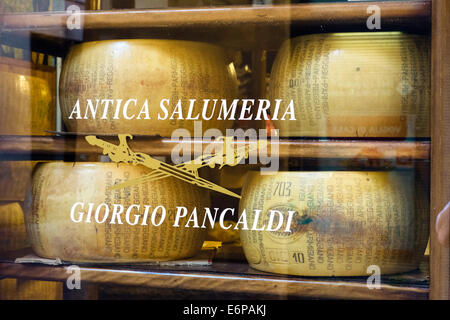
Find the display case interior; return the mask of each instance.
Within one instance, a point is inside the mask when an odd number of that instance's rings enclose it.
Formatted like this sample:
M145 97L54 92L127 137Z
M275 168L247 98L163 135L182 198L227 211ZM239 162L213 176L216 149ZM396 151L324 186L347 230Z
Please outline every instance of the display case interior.
M15 298L29 297L9 280L26 281L30 291L48 292L48 299L201 298L234 298L413 299L448 298L444 264L448 249L438 247L434 230L431 234L432 251L424 250L435 223L437 206L433 193L441 194L431 177L438 175L432 155L436 136L440 134L435 114L441 89L436 80L446 69L436 70L438 52L447 50L439 41L449 37L448 28L433 29L449 15L449 6L438 1L302 1L255 5L250 1L59 1L53 0L42 9L0 10L0 280L0 297L16 291ZM237 215L226 214L225 220L233 226L242 223L242 209L256 213L255 203L263 203L264 211L294 212L295 233L269 232L263 237L254 232L230 229L191 231L139 226L104 226L81 222L71 226L58 217L81 197L87 202L128 205L128 196L139 204L164 205L175 215L175 203L188 207L234 209ZM262 165L245 163L220 166L206 160L194 169L174 160L174 147L187 150L192 159L204 155L210 141L204 135L207 128L232 129L279 129L278 133L267 137L267 153L277 157L280 172L269 177L258 174ZM144 125L137 120L145 101L182 98L186 112L190 99L239 99L237 109L240 113L244 99L271 102L268 120L257 116L257 105L245 116L224 121L203 121L199 132L189 120L157 121L152 108ZM89 120L89 104L76 111L77 100L113 99L112 107L133 98L140 101L127 109L135 120ZM149 155L164 173L181 175L189 181L177 186L176 178L164 178L108 193L110 185L154 174L139 167ZM83 290L67 290L67 267L80 266ZM246 138L232 142L235 148L247 145L246 159L257 155L262 145ZM369 282L368 265L382 265L381 285L375 291ZM118 154L138 166L111 163ZM170 132L183 128L190 136L176 139ZM369 17L381 9L381 28ZM279 118L275 99L284 99ZM314 212L307 200L324 205ZM295 112L289 113L288 100L295 101ZM225 149L229 141L217 139L215 143ZM288 184L296 198L285 198ZM201 104L192 106L194 113L202 114ZM122 236L127 238L116 247L113 241ZM297 121L281 121L281 116L294 117ZM175 255L169 245L183 247ZM248 222L259 219L249 212ZM159 249L150 246L158 241Z

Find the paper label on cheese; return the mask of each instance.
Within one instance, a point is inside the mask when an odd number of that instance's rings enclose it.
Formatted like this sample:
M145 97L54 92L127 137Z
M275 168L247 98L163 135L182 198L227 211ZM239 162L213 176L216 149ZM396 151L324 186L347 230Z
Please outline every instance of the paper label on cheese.
M428 235L427 225L426 200L421 198L420 206L416 206L414 199L420 196L420 191L415 194L413 175L402 172L280 172L273 176L249 175L243 190L243 198L240 204L240 211L246 209L248 222L253 221L255 209L261 209L260 225L266 225L271 210L278 211L275 222L280 222L282 227L275 231L251 231L241 230L241 239L246 256L251 266L265 271L310 276L348 276L367 275L367 266L378 265L383 273L393 273L411 270L417 267L419 260L423 255ZM288 221L288 212L294 212L289 232L287 232L285 226Z
M409 35L396 32L385 32L381 33L344 33L311 35L294 38L285 42L278 54L272 70L269 94L271 99L294 100L297 121L274 121L282 136L322 136L345 137L429 137L430 103L430 50L429 39L423 36Z

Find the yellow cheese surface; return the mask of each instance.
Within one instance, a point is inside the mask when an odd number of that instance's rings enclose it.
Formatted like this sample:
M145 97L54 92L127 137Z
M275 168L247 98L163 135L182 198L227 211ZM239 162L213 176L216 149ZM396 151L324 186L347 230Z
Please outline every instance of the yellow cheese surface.
M279 172L274 175L261 176L258 171L249 174L243 189L239 212L245 209L249 225L254 220L255 210L261 210L258 227L264 226L267 222L270 210L280 211L284 218L283 227L275 231L267 231L241 230L240 234L246 257L250 265L259 270L277 273L308 276L368 276L367 268L372 265L379 266L382 274L405 272L417 268L420 260L423 256L428 237L428 198L423 190L414 190L414 176L408 172ZM286 218L289 211L295 211L290 228L290 232L286 232Z
M0 280L0 300L61 300L63 297L63 284L60 282L44 281L40 281L8 278L6 279Z
M212 45L198 42L171 40L162 40L137 39L133 40L115 40L88 42L73 46L64 62L60 80L60 97L63 119L69 130L73 132L106 133L110 134L123 133L171 136L173 129L184 128L194 135L194 120L186 120L188 111L189 99L198 99L191 116L195 117L198 113L202 119L203 99L235 99L237 92L237 77L228 66L230 62L227 58L222 48ZM112 107L105 119L101 119L103 110L99 111L94 120L90 114L86 119L69 119L78 98L84 118L88 98L95 103L95 99L122 99L123 103L130 99L137 99L137 105L131 103L128 108L128 116L136 115L133 119L127 120L120 114L119 119L114 119L114 111ZM232 128L233 120L217 120L217 116L202 122L203 131L209 128L217 128L224 132L225 128ZM170 99L169 118L165 120L158 120L158 114L164 117L159 104L164 99ZM169 119L179 98L183 104L183 120L177 115L173 119ZM146 98L148 99L150 119L137 119Z
M7 204L0 204L0 252L16 250L24 248L29 247L25 225L24 220L24 214L22 208L19 203L9 203Z
M27 62L15 59L0 57L0 135L47 135L46 130L55 130L56 126L56 68L47 66L37 65Z
M296 120L281 120L281 111L274 123L282 136L349 137L430 137L430 45L428 37L397 32L381 32L373 33L341 33L319 34L296 37L285 42L279 52L272 68L269 92L270 100L281 99L294 102ZM275 117L274 102L271 106L272 116Z
M190 213L196 206L200 208L209 207L209 196L200 188L173 178L166 178L151 182L146 182L127 188L111 190L107 188L125 180L136 178L149 172L145 167L124 164L106 163L69 163L57 162L38 165L33 178L33 198L30 213L25 216L30 239L34 251L40 256L48 258L58 258L68 261L106 262L159 261L179 259L195 255L201 248L205 236L206 229L184 227L188 216L180 220L180 227L173 227L176 206L185 206ZM88 210L88 203L94 203L94 209L104 202L110 208L109 217L104 223L96 223L93 213L89 223L85 222ZM166 210L166 219L157 227L151 223L151 212L158 206L164 206ZM114 204L121 204L125 209L121 216L122 225L116 220L111 224L112 208ZM80 222L74 222L71 218L71 208L77 202L85 203L83 211L79 206L74 212L78 221L78 212L84 212L84 219ZM130 224L125 221L125 211L132 205L141 205L140 209L134 208L130 216ZM142 225L144 205L151 205L146 225ZM100 221L106 215L104 206L99 213ZM155 216L156 225L160 222L161 210ZM135 215L139 216L139 222L134 226ZM203 211L199 210L199 219L203 218Z

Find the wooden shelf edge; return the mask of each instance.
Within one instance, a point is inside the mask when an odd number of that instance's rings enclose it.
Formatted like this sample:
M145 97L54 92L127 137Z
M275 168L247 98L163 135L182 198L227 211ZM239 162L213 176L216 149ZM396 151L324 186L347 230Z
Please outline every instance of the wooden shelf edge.
M205 291L212 291L225 294L236 293L244 294L253 297L270 294L282 298L290 297L305 298L321 298L332 299L336 298L349 299L428 299L428 288L405 286L397 286L382 284L380 289L369 290L364 282L349 282L334 280L329 281L288 277L281 277L229 274L219 274L211 272L206 272L150 271L142 271L107 268L80 267L82 280L89 283L129 286L136 286L152 288L177 289ZM57 281L66 282L68 275L64 267L7 263L0 263L0 276L40 280Z
M430 156L430 141L366 140L322 140L292 139L280 138L279 142L269 142L269 152L277 152L280 158L298 158L347 159L393 159L399 164L410 161L423 160L428 161ZM41 160L80 154L95 155L101 155L102 149L89 145L83 136L18 136L0 135L0 158L24 158L37 156ZM129 143L133 151L146 153L155 156L170 156L173 148L181 142L168 138L135 136ZM195 142L191 141L182 142L191 145L192 153L196 149L193 144L200 143L204 149L208 144L201 141ZM114 144L118 144L118 137L104 137L104 139Z
M288 23L323 23L336 25L347 24L366 23L368 15L367 9L370 4L380 6L383 24L399 23L411 21L423 23L423 19L429 20L431 13L431 0L421 1L379 1L367 3L362 2L344 3L300 4L265 6L236 6L218 7L155 9L141 10L136 9L126 10L96 11L85 11L80 14L83 22L83 29L134 28L169 27L198 27L208 25L214 25L222 27L249 25L276 25ZM9 14L0 15L0 26L5 31L13 31L28 30L33 31L51 29L66 29L66 23L69 16L66 12L47 13Z
M81 12L81 29L67 29L68 14L64 12L47 12L6 14L0 15L0 28L2 44L33 51L64 57L72 44L79 42L114 39L133 39L137 38L172 39L207 42L224 47L242 50L253 50L256 46L271 51L278 50L283 41L297 34L328 32L368 31L366 22L370 14L366 11L370 5L376 5L381 9L382 31L402 31L428 33L431 28L431 0L419 1L382 1L339 3L316 3L266 6L238 6L195 8L174 8L166 9L91 11Z

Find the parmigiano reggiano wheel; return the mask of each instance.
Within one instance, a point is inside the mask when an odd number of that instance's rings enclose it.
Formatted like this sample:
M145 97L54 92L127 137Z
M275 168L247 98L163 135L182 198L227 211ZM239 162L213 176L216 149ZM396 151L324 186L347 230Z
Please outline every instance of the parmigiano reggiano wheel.
M337 172L279 172L274 175L261 176L259 172L249 173L243 189L239 212L246 209L248 223L253 222L255 214L253 210L261 210L258 227L266 225L271 210L280 211L284 219L282 227L276 231L261 231L241 230L240 234L247 260L252 267L263 271L286 274L309 276L368 276L367 268L372 265L378 265L382 274L406 272L417 268L424 253L428 237L428 205L426 193L419 189L415 190L414 175L407 172ZM295 211L290 228L291 232L286 232L288 211ZM275 214L275 227L281 219Z
M188 216L180 220L180 227L173 227L176 206L185 206L190 213L196 206L200 208L209 207L209 198L200 188L173 178L166 178L148 183L142 183L128 188L112 190L107 188L119 182L139 177L149 172L146 167L111 163L77 163L56 162L39 165L36 169L33 178L33 190L32 209L25 217L30 240L34 251L40 256L48 258L59 258L66 261L95 262L123 262L158 261L181 259L195 255L201 248L207 229L184 227ZM120 221L116 219L112 220L114 205L122 205L124 209ZM153 209L162 205L166 210L166 216L159 226L163 213L161 208L156 211L153 225L151 220ZM144 205L150 205L146 225L142 225L145 215ZM73 211L75 221L71 217L71 210L75 203L84 203L84 208L79 205ZM141 206L130 209L129 224L126 220L126 211L133 205ZM89 203L93 203L93 210L88 222ZM203 210L199 210L198 216L203 219ZM93 213L100 207L98 217Z
M27 238L27 234L24 221L24 216L22 208L19 203L11 203L7 204L0 204L0 252L10 251L25 248L30 246Z
M185 128L194 136L194 120L169 119L178 100L182 98L184 118L187 118L189 99L198 99L192 114L193 118L202 111L203 99L220 99L232 99L236 99L237 89L236 75L229 67L229 62L222 48L205 43L175 40L142 39L114 40L87 42L73 46L63 64L60 82L60 97L63 119L70 132L80 132L114 134L121 133L171 136L174 129ZM95 99L122 99L124 105L128 99L136 99L136 104L130 103L127 112L129 116L136 115L131 121L123 118L122 111L116 120L114 110L116 103L110 107L106 119L102 119L104 109L99 107L95 120L90 113L86 119L69 119L78 98L84 118L88 98L95 103ZM217 128L224 132L233 125L233 120L218 120L214 117L210 120L202 122L203 132L209 128ZM170 108L167 120L158 120L158 114L164 117L160 104L162 99L170 99ZM148 99L150 119L137 118L143 106L145 99Z
M56 124L56 68L42 65L36 65L32 63L15 59L0 57L0 135L49 135L45 130L55 130Z
M41 281L18 279L8 278L6 279L0 280L0 300L61 300L63 297L63 285L61 282Z
M271 103L272 116L279 119L273 121L281 136L350 137L430 137L430 45L428 37L395 32L363 33L343 33L317 34L297 37L286 41L277 55L271 74L269 96L271 100L280 99L287 101L293 99L295 107L295 120L281 120L282 114L275 117L274 112L275 102Z

